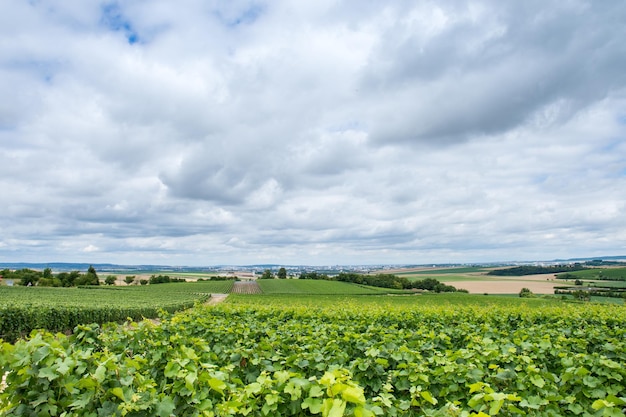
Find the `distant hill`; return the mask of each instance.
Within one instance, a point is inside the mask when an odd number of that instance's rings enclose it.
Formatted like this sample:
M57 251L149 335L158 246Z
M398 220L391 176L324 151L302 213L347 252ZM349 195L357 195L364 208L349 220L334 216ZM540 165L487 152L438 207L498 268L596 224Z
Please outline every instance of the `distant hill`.
M124 265L108 263L79 263L57 262L38 263L18 262L0 263L0 269L21 269L25 268L39 270L50 268L55 272L76 271L85 271L92 265L98 272L113 273L127 273L131 274L159 272L211 272L235 270L261 271L265 269L276 270L281 267L286 267L290 270L311 271L334 273L357 270L366 272L373 270L379 270L391 268L430 267L441 267L466 266L470 264L426 264L422 265L410 264L350 265L317 266L309 265L261 264L237 265L185 266L155 265ZM601 260L606 263L617 263L626 262L626 256L604 256L600 257L575 258L560 260L542 261L471 263L472 266L487 266L491 267L498 266L528 265L536 263L563 264L577 262L581 263L597 261Z

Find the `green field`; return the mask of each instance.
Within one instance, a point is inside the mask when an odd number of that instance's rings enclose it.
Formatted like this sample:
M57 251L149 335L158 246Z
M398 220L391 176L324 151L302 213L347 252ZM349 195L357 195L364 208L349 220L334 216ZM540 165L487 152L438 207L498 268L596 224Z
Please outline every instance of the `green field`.
M316 294L320 295L327 294L364 295L383 294L403 292L403 291L372 287L342 282L319 280L296 280L292 279L286 280L280 280L275 279L271 280L259 280L257 281L264 294Z
M451 274L461 274L476 273L485 272L489 270L489 269L481 267L459 267L457 268L431 269L420 271L411 271L395 273L395 275L405 276L403 275L428 275Z
M569 273L569 275L574 275L577 279L592 280L619 280L626 281L626 268L622 267L617 268L594 268L585 270L577 271Z
M458 307L485 308L517 308L532 309L550 306L562 307L564 303L559 297L537 298L524 298L508 296L504 296L455 293L444 293L434 294L391 295L381 294L369 294L372 296L363 296L355 297L350 295L328 294L324 295L318 294L295 294L288 297L281 294L240 295L234 294L230 295L226 301L227 304L240 304L258 307L270 305L280 305L281 307L332 308L339 306L348 306L370 310L386 309L395 310L407 308L438 307L446 309L453 309Z
M276 295L238 295L215 307L200 305L176 315L162 317L159 325L146 321L130 325L80 326L72 336L37 333L29 340L3 345L0 351L0 370L6 373L6 386L0 394L0 415L16 415L129 416L356 416L360 417L391 416L479 417L492 416L622 416L626 401L626 328L626 309L620 306L562 303L557 300L530 299L454 294L420 296Z
M233 286L233 281L206 281L195 283L175 283L140 286L110 286L58 288L54 287L28 287L16 286L12 287L0 286L0 306L11 304L21 304L67 306L74 306L78 307L98 305L120 306L127 307L131 306L142 307L147 306L156 307L189 302L205 297L211 293L228 293Z
M228 293L233 286L233 281L209 281L194 283L176 283L141 286L104 286L76 288L0 286L0 338L11 340L29 334L32 329L44 328L56 331L69 331L79 324L95 322L102 323L113 321L123 321L129 318L137 320L157 317L161 311L173 312L192 307L195 303L206 301L212 293Z
M127 311L130 307L158 310L157 306L180 304L186 311L159 313L158 323L136 317L134 322L78 325L71 334L34 331L31 336L13 343L0 343L0 373L7 383L0 385L0 416L126 416L190 416L307 416L336 417L415 416L449 417L524 416L623 416L626 405L626 308L618 305L562 301L561 297L530 298L452 293L388 295L389 290L331 281L295 280L260 280L263 295L230 294L224 303L212 306L202 303L209 293L230 293L233 281L214 281L121 287L74 288L0 287L0 326L20 317L15 312L30 313L42 328L74 313L84 324L95 313Z

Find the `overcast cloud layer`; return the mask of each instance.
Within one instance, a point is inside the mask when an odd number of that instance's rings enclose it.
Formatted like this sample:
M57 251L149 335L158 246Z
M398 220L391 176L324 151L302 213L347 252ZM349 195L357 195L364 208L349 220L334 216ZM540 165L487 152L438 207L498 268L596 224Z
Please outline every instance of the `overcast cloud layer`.
M626 254L626 3L622 0L588 1L309 1L166 1L2 0L0 12L0 261L151 263L178 265L244 264L252 263L309 264L437 263L545 259Z

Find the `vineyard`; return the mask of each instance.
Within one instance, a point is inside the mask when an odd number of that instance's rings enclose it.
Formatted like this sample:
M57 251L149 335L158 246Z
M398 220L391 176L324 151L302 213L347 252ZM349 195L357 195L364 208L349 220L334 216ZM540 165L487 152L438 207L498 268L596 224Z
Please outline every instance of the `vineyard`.
M231 291L235 294L260 294L263 292L257 282L235 282Z
M129 319L138 320L157 317L160 311L173 312L191 308L195 303L207 301L211 293L228 293L232 287L233 281L211 281L207 282L176 284L167 284L127 287L95 287L73 288L29 287L12 287L0 286L0 338L11 341L28 334L32 329L43 328L53 331L64 331L73 329L77 325L87 323L104 323Z
M391 293L402 293L405 291L399 290L392 290L385 288L379 288L353 284L344 282L320 280L279 280L274 279L270 280L259 280L257 281L264 294L319 294L317 295L330 294L359 295L377 295Z
M0 364L8 383L0 395L0 413L10 416L311 416L490 416L623 416L626 405L626 332L623 325L626 311L622 306L560 303L556 300L526 300L502 297L456 296L371 297L329 296L231 295L226 303L211 307L200 305L184 312L162 317L160 326L147 321L124 325L83 325L71 336L37 332L30 339L2 345Z

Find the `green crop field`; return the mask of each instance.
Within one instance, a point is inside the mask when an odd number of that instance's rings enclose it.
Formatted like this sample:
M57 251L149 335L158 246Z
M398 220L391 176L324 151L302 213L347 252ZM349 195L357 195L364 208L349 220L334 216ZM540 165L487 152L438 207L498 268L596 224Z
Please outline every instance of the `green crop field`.
M422 280L428 278L433 278L445 283L456 282L479 281L490 281L497 280L492 277L485 276L481 275L455 275L451 274L427 275L421 274L423 275L406 276L404 277L411 281L415 281Z
M26 287L17 286L13 287L0 286L0 337L10 340L27 334L33 329L44 328L56 331L66 331L79 324L95 322L101 323L131 319L153 318L158 316L161 310L172 312L192 307L195 303L207 300L210 293L228 293L233 286L233 281L206 281L195 283L176 283L141 286L105 286L78 288Z
M332 308L339 306L349 306L366 310L377 309L389 309L394 310L427 307L440 307L446 309L453 309L458 307L485 308L515 308L532 309L549 306L563 307L563 303L560 297L534 298L525 298L506 296L454 293L399 295L373 294L356 297L350 295L328 294L324 295L318 294L302 294L286 296L282 294L239 295L231 294L225 303L230 304L238 304L252 306L280 305L281 307Z
M574 276L578 279L595 280L599 279L608 280L626 280L626 268L622 267L617 268L595 268L584 270L571 272L569 275ZM563 273L558 275L564 275Z
M457 268L431 269L418 271L411 271L395 273L395 275L401 275L399 276L408 275L428 275L451 274L461 274L476 273L485 272L489 270L482 267L459 267Z
M96 307L122 312L130 303L152 307L189 299L191 308L175 313L161 312L159 322L142 320L120 324L80 324L69 334L53 334L41 329L13 343L0 343L0 416L125 416L129 417L150 416L318 416L325 417L424 416L443 417L530 416L623 416L626 405L626 307L617 305L562 301L561 297L529 298L451 293L386 295L389 291L340 282L304 280L260 280L264 293L254 295L232 294L223 303L212 306L196 302L205 300L208 293L230 293L233 281L160 284L141 287L58 288L0 288L0 322L17 311L30 312L44 326L74 311L86 323ZM33 307L20 311L18 303ZM9 298L21 302L6 303Z
M182 313L162 317L160 324L144 321L129 325L82 325L71 335L36 332L30 339L2 345L0 352L0 369L5 375L6 385L0 389L0 414L11 416L242 416L460 416L623 416L626 403L626 330L623 325L626 315L625 307L593 304L570 304L552 300L462 295L402 296L290 295L238 295L220 306L199 305Z
M371 287L343 282L320 280L280 280L275 279L271 280L259 280L257 281L264 294L335 294L358 295L386 294L390 293L399 292L395 290Z

